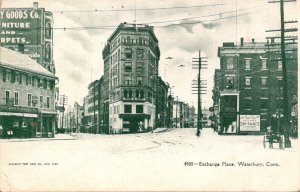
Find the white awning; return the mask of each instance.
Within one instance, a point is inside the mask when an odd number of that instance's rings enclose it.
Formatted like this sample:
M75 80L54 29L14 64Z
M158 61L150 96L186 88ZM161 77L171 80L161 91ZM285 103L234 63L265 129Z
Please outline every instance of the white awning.
M36 118L39 116L37 114L23 113L8 112L0 112L0 116L11 116L26 117Z
M56 115L57 113L57 111L53 110L54 111L50 110L41 110L39 111L43 114L51 114Z

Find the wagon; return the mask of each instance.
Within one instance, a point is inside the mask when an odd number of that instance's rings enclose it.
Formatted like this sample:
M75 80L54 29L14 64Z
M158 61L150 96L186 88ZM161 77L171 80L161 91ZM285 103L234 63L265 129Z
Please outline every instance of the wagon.
M267 143L269 143L269 148L273 148L273 144L276 143L278 143L280 149L284 149L284 136L281 134L271 130L268 130L264 135L263 141L263 145L265 149L267 147Z

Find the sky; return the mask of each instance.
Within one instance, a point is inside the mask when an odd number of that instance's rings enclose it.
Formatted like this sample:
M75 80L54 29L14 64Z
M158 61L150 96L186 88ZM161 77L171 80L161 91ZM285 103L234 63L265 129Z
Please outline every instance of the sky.
M201 49L201 56L208 57L207 69L203 69L201 73L201 79L206 80L207 84L206 94L202 95L203 107L212 107L213 74L215 69L219 68L220 61L217 55L218 47L222 46L223 42L239 42L242 36L246 43L254 38L257 42L265 41L265 37L277 35L264 32L269 29L279 29L280 25L279 3L268 3L268 0L191 0L187 1L181 0L154 0L150 1L142 0L117 0L113 1L103 0L36 0L42 8L52 12L54 21L53 53L56 69L56 75L59 79L60 94L68 95L70 106L76 101L82 104L84 98L88 92L88 84L92 81L100 78L103 73L103 66L102 51L107 40L119 24L125 22L129 23L148 24L154 27L154 32L158 39L161 53L159 64L159 75L170 84L173 95L180 100L196 106L197 102L197 95L192 95L192 81L197 78L198 71L192 68L192 58L197 58ZM32 7L34 1L28 0L0 0L3 8L24 7ZM285 3L285 20L297 20L297 6L298 2Z

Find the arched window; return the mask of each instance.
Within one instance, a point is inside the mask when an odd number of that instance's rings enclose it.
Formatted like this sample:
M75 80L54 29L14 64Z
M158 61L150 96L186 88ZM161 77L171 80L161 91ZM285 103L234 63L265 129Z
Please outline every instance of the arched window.
M51 36L51 32L52 32L51 28L51 24L49 23L50 22L46 23L45 29L46 27L45 32L46 34L44 35L48 38L52 37Z
M51 48L49 42L47 45L46 43L45 54L45 58L48 60L52 59L51 58Z
M131 43L131 39L130 36L127 36L127 43Z
M141 45L143 44L143 40L142 37L139 37L139 42L138 40L140 46Z

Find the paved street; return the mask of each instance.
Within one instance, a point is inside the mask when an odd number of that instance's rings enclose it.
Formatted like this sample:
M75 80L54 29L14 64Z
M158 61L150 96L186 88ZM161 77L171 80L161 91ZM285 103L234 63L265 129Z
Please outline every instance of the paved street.
M284 190L288 180L290 187L297 188L300 171L297 165L299 161L299 141L292 140L293 148L281 150L275 144L273 149L263 149L262 136L219 136L210 129L204 129L199 138L195 136L196 129L169 129L162 132L119 135L102 135L80 134L75 140L29 141L14 142L6 140L1 140L1 162L1 180L5 182L0 185L4 191L8 189L25 191L34 190L69 190L73 189L80 190L182 190L219 190L238 190L246 187L250 190L262 190L271 189ZM249 163L249 166L241 166L242 162Z

